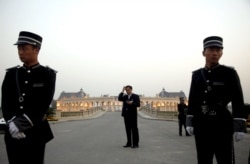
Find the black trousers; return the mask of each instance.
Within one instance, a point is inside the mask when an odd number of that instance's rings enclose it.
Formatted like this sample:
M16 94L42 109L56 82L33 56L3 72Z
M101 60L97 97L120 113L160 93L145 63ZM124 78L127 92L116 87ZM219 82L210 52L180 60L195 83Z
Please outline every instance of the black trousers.
M136 117L124 116L124 120L126 133L127 137L127 145L131 145L138 146L139 144L139 132L137 122L137 115Z
M38 142L34 141L30 141L29 139L21 139L19 140L11 138L11 136L7 135L9 136L5 136L5 141L7 154L8 156L9 164L43 164L44 162L45 143Z
M214 132L210 132L214 134L195 134L195 138L197 153L198 164L212 164L214 155L215 155L216 159L218 164L232 164L233 154L233 136L229 134L228 135L224 134L219 134Z
M186 119L184 118L179 118L179 134L181 137L182 133L182 128L184 127L185 130L184 130L187 137L189 135L187 131L186 130Z

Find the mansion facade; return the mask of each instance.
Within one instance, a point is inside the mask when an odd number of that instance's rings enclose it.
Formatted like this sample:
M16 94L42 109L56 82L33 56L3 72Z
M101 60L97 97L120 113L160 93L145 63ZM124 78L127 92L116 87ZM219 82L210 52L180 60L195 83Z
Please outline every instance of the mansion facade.
M91 108L96 107L104 109L102 110L111 111L120 111L122 108L122 102L118 101L118 95L116 96L111 96L105 95L98 97L89 97L89 95L85 93L81 88L79 92L65 92L63 91L56 102L56 107L58 111L65 112L71 112L86 111ZM163 88L161 92L154 97L147 97L139 95L141 103L141 107L146 107L153 110L164 111L177 111L177 105L179 102L179 98L183 96L187 104L187 99L183 91L177 92L168 92Z

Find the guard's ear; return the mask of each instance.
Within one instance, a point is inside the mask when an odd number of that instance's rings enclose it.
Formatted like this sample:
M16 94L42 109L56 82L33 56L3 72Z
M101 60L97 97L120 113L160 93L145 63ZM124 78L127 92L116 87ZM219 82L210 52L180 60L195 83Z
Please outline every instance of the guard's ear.
M202 55L205 56L205 48L202 52Z

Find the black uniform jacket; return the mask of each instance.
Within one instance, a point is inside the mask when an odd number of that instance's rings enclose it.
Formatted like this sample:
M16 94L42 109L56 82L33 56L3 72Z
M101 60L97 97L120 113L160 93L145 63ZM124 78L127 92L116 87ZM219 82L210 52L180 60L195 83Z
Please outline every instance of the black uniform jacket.
M138 95L136 94L132 94L128 100L128 95L124 95L124 93L120 93L118 97L119 102L120 101L123 101L122 114L122 116L127 117L137 117L137 107L140 107L140 99ZM133 101L133 103L131 104L127 104L126 101Z
M44 117L52 101L54 95L55 87L56 76L56 72L48 67L45 67L39 64L38 64L30 68L23 66L22 67L18 66L7 70L2 86L2 110L5 121L11 120L15 116L14 121L17 127L26 134L26 140L35 140L43 142L47 142L53 138L53 134L47 121ZM24 116L24 113L31 120L27 120ZM6 132L7 137L9 135L8 130Z
M238 75L235 69L222 65L218 65L211 69L206 68L202 68L197 70L193 72L190 90L189 96L188 115L193 115L193 120L194 133L208 133L214 132L222 134L233 134L233 118L245 118L243 95ZM228 110L227 106L230 101L232 105L232 111Z

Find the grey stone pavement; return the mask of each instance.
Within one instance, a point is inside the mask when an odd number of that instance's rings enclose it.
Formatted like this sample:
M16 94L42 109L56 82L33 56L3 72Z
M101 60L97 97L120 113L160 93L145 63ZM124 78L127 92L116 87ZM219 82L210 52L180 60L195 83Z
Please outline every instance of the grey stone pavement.
M120 112L100 112L92 117L77 118L70 120L66 120L54 122L50 122L55 138L46 145L45 164L187 164L185 163L193 164L197 163L196 158L196 153L194 141L194 137L178 136L178 122L175 120L167 120L150 117L139 111L138 125L140 136L140 144L138 149L122 148L126 141L125 129L123 119ZM248 133L242 142L235 142L235 150L236 164L247 164L247 160L250 147L250 134ZM8 164L3 137L4 135L0 133L0 164Z

